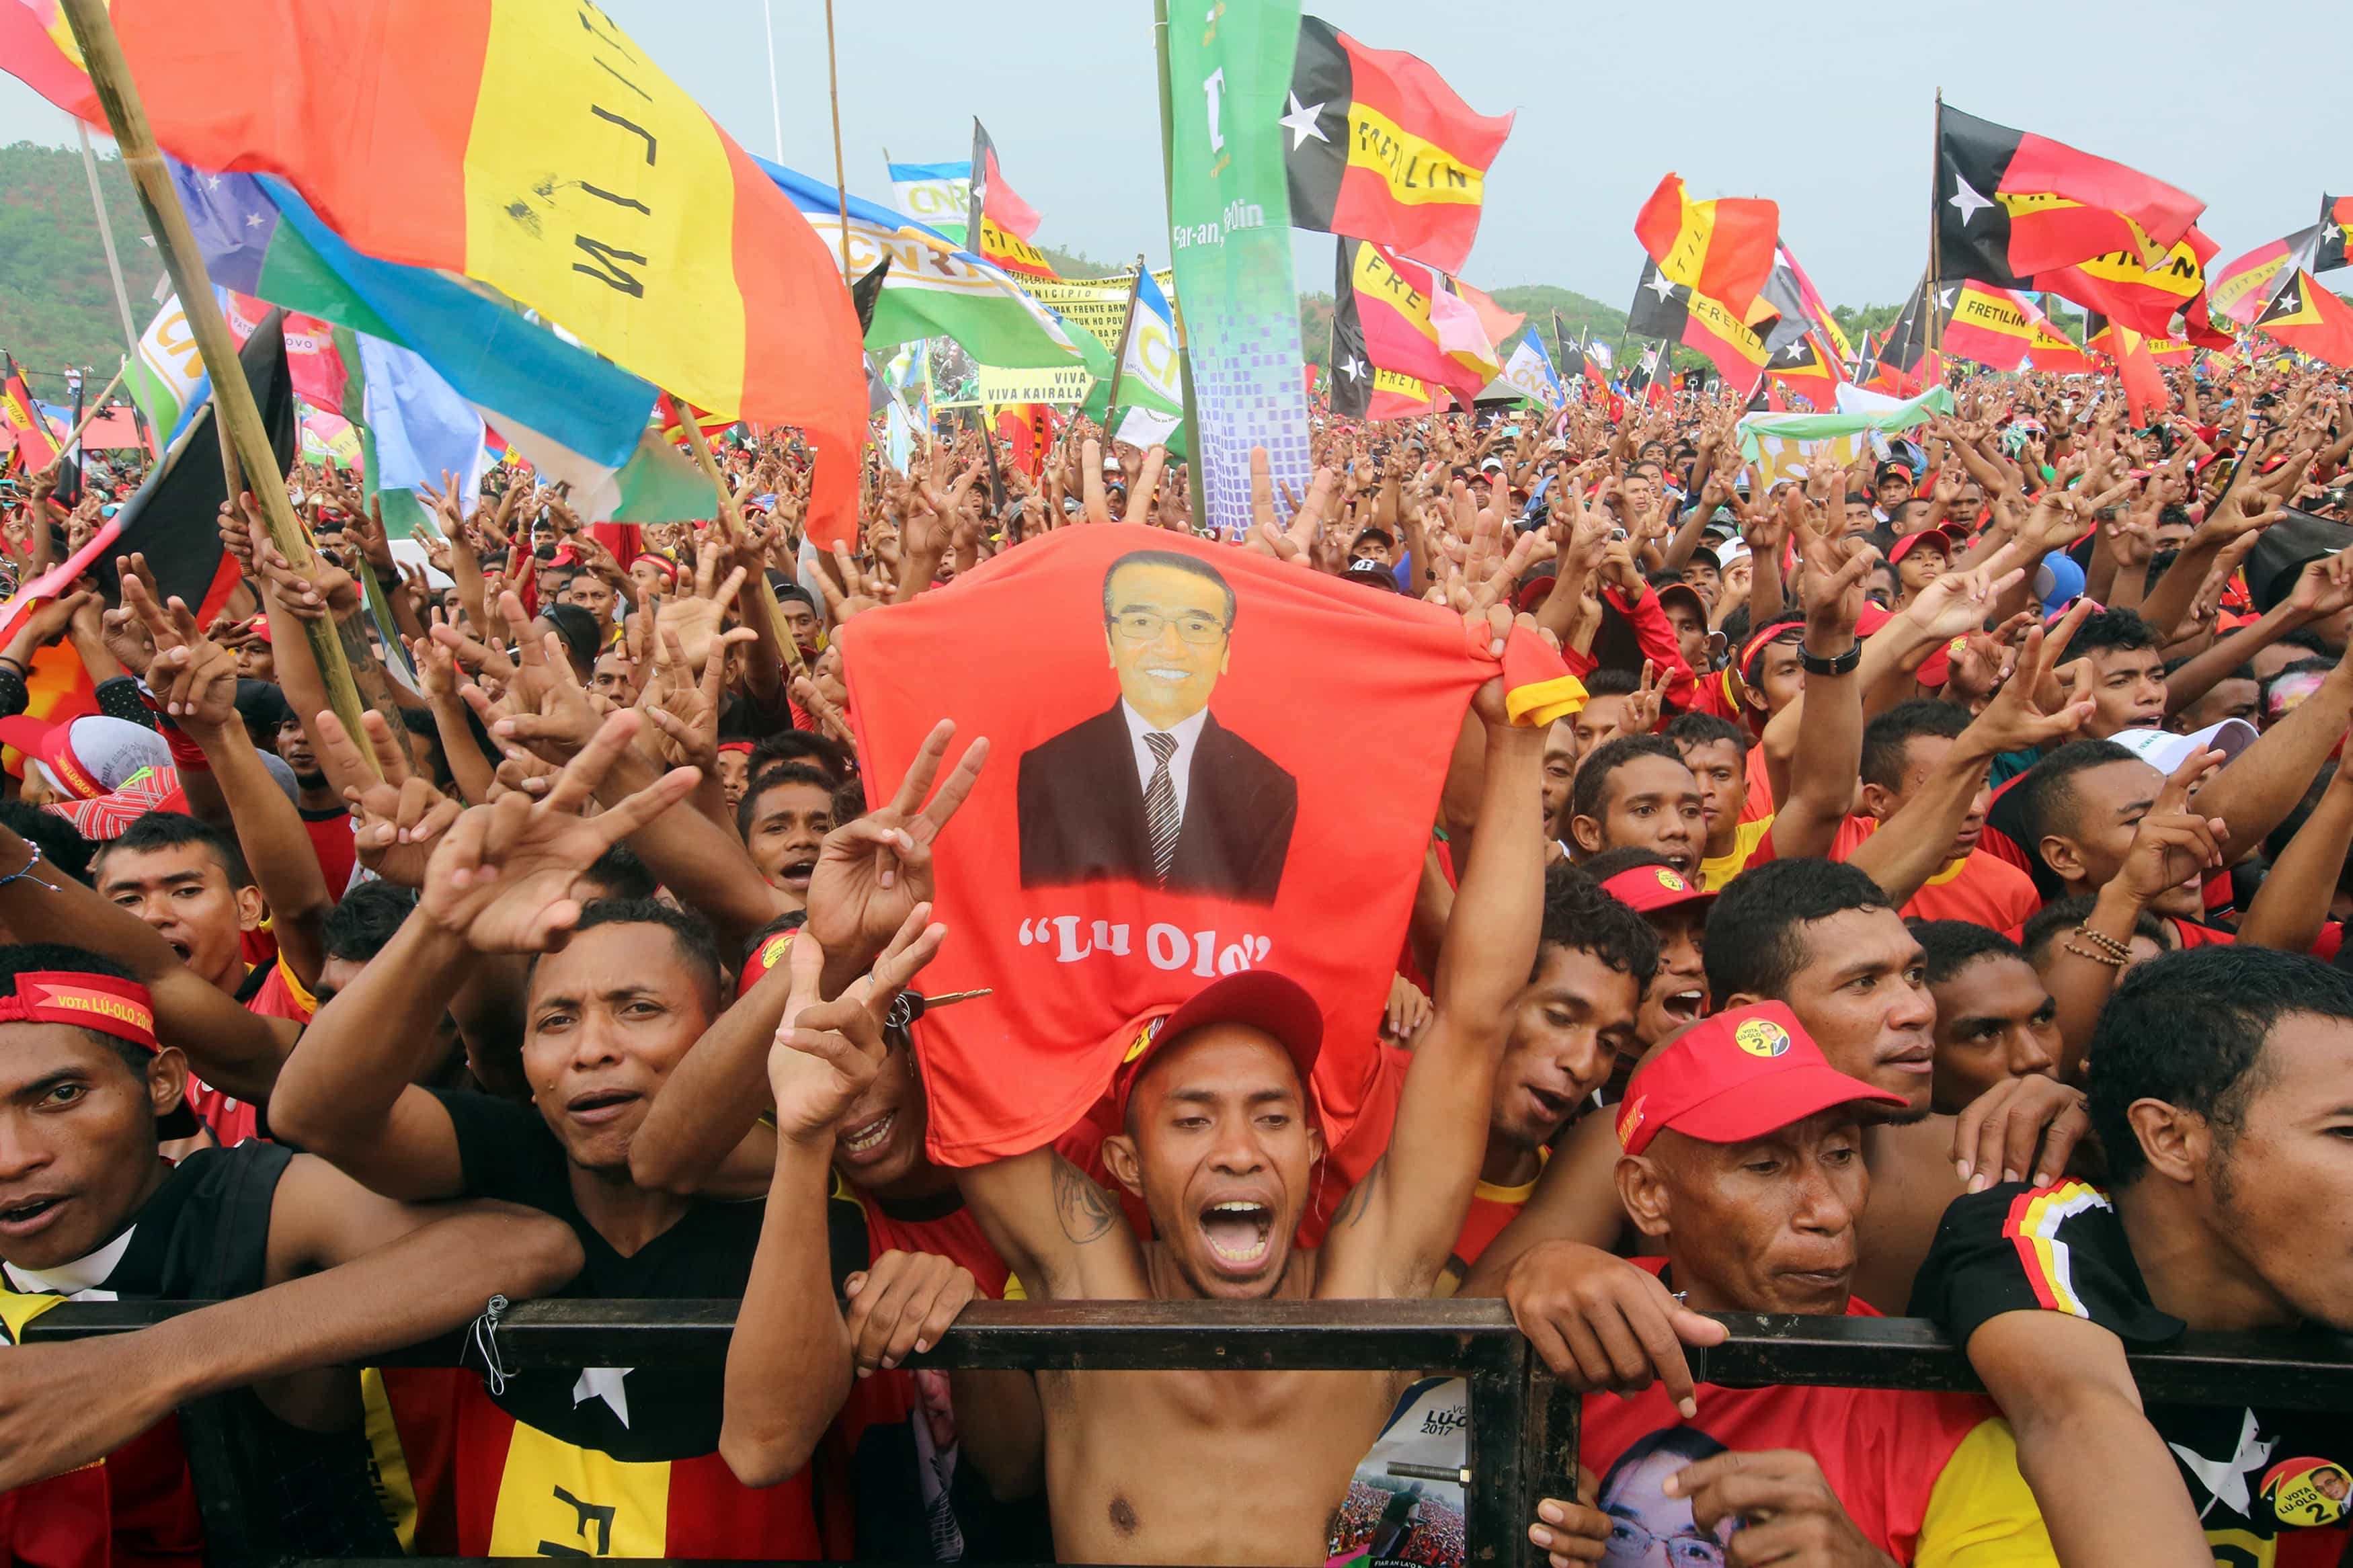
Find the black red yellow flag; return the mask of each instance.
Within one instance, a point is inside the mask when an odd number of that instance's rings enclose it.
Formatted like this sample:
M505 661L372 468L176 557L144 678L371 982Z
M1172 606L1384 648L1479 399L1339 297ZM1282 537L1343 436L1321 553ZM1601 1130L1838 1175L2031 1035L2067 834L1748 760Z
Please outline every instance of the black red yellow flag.
M2309 270L2316 273L2333 270L2348 265L2348 241L2353 241L2353 196L2335 196L2324 195L2321 216Z
M2300 268L2284 275L2282 282L2252 325L2293 350L2340 368L2353 368L2353 306L2319 283L2309 271Z
M2202 201L2143 173L2044 137L1995 124L1939 103L1936 196L1939 279L1973 279L2004 288L2033 287L2035 275L2119 251L2133 254L2144 268L2159 267L2205 209Z
M1461 271L1476 235L1483 201L1485 175L1511 130L1514 115L1482 116L1472 110L1426 62L1406 52L1371 49L1317 17L1302 16L1287 110L1282 117L1293 226L1369 240L1451 273Z
M1765 334L1776 319L1769 306L1759 302L1760 317L1754 324L1722 302L1665 277L1655 262L1646 262L1628 319L1628 331L1637 337L1662 338L1698 351L1714 363L1728 387L1744 398L1754 390L1768 358Z
M1773 201L1757 198L1720 198L1694 204L1688 197L1679 175L1668 174L1638 214L1634 232L1652 262L1668 281L1714 300L1746 321L1775 265L1778 228L1778 208Z

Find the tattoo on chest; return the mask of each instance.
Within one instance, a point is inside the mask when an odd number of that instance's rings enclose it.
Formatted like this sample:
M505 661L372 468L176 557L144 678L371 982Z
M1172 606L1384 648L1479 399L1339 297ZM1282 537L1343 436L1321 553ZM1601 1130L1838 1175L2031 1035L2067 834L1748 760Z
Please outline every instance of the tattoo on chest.
M1051 1164L1053 1193L1057 1217L1066 1237L1074 1244L1086 1244L1099 1239L1109 1231L1117 1216L1109 1198L1087 1174L1057 1152Z

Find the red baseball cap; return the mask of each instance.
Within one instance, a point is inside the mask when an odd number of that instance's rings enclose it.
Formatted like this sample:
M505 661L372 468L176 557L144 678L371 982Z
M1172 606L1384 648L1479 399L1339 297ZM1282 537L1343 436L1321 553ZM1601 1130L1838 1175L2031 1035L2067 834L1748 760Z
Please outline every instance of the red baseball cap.
M1915 671L1915 680L1923 686L1942 687L1949 681L1951 658L1967 645L1968 637L1965 634L1954 637L1936 648L1922 663Z
M1835 1106L1866 1100L1902 1109L1905 1100L1833 1069L1786 1005L1765 1002L1714 1015L1685 1029L1631 1077L1616 1126L1625 1152L1639 1153L1666 1127L1704 1142L1726 1144L1759 1137Z
M1855 630L1858 638L1869 637L1888 624L1894 616L1885 606L1867 601L1859 612Z
M1925 542L1933 542L1949 558L1954 550L1953 542L1939 530L1928 529L1898 539L1886 555L1890 566L1897 564L1914 549Z
M1315 1107L1311 1078L1321 1049L1324 1026L1323 1009L1301 984L1271 970L1241 970L1212 982L1177 1007L1139 1020L1109 1089L1113 1119L1124 1123L1130 1094L1155 1053L1164 1045L1207 1025L1231 1023L1253 1027L1273 1037L1292 1058L1313 1116Z
M1668 908L1695 902L1712 902L1717 894L1704 889L1670 866L1648 865L1625 869L1599 883L1602 890L1639 913L1646 914Z

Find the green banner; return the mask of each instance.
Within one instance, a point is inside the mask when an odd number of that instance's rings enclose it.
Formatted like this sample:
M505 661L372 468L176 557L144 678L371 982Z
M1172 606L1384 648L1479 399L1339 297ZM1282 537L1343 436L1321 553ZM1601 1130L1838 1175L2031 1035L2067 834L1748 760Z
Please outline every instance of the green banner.
M1266 448L1273 479L1304 495L1312 471L1282 126L1301 23L1299 0L1167 0L1164 61L1170 158L1170 247L1192 374L1198 428L1192 432L1206 522L1219 536L1239 542L1250 527L1250 469L1251 448Z

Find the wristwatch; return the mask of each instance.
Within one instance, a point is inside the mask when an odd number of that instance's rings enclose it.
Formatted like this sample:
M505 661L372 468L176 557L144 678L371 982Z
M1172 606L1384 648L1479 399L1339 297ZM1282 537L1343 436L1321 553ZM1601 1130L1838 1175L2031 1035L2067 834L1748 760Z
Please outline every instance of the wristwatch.
M1801 668L1808 674L1828 677L1842 676L1854 670L1859 664L1861 654L1861 642L1858 638L1841 654L1829 658L1815 655L1807 649L1801 640L1799 646Z

